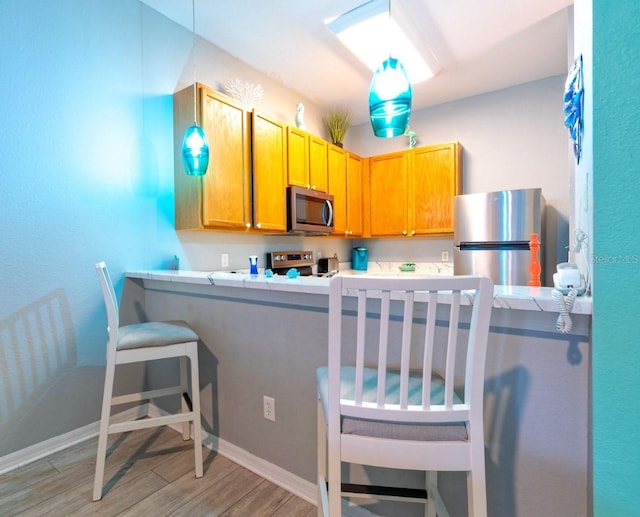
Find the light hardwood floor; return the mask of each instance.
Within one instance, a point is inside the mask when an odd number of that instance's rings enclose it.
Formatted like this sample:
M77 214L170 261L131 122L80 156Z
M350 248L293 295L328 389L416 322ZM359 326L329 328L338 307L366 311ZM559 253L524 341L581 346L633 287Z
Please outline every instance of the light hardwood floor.
M110 436L102 500L95 503L91 499L97 444L97 437L0 476L0 516L83 516L87 515L124 516L261 516L311 517L316 515L316 507L208 449L204 448L204 478L195 479L192 441L183 441L180 434L169 428L155 428Z

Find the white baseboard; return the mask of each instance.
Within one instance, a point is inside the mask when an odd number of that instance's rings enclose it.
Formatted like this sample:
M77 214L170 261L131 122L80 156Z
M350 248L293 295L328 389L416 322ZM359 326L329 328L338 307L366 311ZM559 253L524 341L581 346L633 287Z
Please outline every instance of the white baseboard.
M38 460L57 452L97 436L99 431L99 422L95 422L56 437L50 439L9 454L0 458L0 475ZM144 416L148 413L148 404L142 404L142 405L123 411L112 416L112 422L122 422L135 419Z
M202 444L312 504L317 505L316 485L248 452L241 448L214 435L205 432ZM85 426L7 455L0 458L0 475L97 436L99 431L99 422L95 422ZM145 404L111 416L112 422L121 422L147 416L159 416L168 414L153 404ZM181 424L177 424L172 427L176 432L181 432Z
M203 432L203 445L215 451L238 464L312 504L317 505L317 489L316 485L282 468L252 454L241 448L214 435ZM168 414L151 403L149 410L149 416L159 416ZM182 432L180 424L172 426L178 432Z

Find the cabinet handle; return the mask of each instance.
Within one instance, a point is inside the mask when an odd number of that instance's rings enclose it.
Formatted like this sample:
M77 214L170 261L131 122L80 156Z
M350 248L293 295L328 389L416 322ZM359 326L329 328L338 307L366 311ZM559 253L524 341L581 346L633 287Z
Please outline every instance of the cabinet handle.
M307 184L306 188L309 189L311 189L311 185L309 184Z
M316 186L314 184L312 187L311 185L311 190L316 190Z
M407 231L405 230L403 230L402 234L406 236L407 235Z
M251 227L251 223L247 222L245 226L247 227L245 228L249 228Z
M412 229L411 234L413 237L416 233L416 231L414 230L413 231Z
M255 225L257 229L260 229L261 227L261 223L258 223Z

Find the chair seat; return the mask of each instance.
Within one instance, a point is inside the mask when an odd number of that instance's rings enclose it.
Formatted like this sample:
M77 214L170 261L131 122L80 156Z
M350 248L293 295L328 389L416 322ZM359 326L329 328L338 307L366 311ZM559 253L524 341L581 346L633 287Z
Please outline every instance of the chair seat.
M434 441L468 441L468 435L465 423L440 423L420 424L391 422L361 419L349 417L342 417L342 433L401 440ZM363 402L377 402L377 370L370 368L364 368ZM349 366L341 366L341 398L353 399L355 392L355 367ZM400 376L399 372L387 371L385 398L386 403L393 404L399 403L399 396ZM409 382L408 401L410 405L422 405L422 381L420 375L410 375ZM328 367L320 367L317 371L318 392L326 415L328 404ZM431 384L431 404L442 404L444 399L444 380L434 375ZM462 403L458 396L454 393L454 404Z
M128 350L149 347L159 347L188 342L198 341L198 336L185 321L168 321L166 322L149 322L127 325L118 328L118 339L117 350Z

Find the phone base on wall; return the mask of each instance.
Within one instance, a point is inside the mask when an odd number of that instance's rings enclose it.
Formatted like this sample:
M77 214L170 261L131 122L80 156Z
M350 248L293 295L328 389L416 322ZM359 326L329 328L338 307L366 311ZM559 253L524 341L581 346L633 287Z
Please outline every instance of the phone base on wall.
M571 290L575 290L578 296L583 295L586 291L586 286L584 278L575 264L566 262L557 265L557 271L553 276L554 288L559 291L564 295L568 295Z

